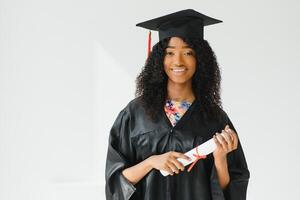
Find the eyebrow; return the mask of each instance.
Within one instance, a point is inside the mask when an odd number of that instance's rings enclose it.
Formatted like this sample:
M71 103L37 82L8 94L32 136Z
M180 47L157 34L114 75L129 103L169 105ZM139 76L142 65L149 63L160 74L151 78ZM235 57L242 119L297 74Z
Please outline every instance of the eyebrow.
M170 48L175 49L177 47L173 46L168 46L165 48ZM193 49L189 46L184 46L181 48L188 48Z

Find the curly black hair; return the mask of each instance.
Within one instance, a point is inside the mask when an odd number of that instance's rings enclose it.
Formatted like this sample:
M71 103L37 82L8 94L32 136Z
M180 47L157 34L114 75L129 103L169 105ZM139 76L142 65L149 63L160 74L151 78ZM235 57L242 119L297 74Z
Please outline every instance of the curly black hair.
M200 105L201 112L208 118L215 117L218 113L218 108L222 108L222 105L220 95L220 86L221 78L219 66L215 54L207 41L200 39L191 39L181 38L196 52L196 70L192 78L192 88L196 98L200 100L201 107ZM167 95L167 89L168 77L164 70L163 62L165 54L165 49L167 48L170 38L166 38L153 46L152 51L146 61L146 63L141 72L136 79L136 91L135 93L136 97L141 97L143 106L147 113L153 121L157 121L159 113L162 111Z

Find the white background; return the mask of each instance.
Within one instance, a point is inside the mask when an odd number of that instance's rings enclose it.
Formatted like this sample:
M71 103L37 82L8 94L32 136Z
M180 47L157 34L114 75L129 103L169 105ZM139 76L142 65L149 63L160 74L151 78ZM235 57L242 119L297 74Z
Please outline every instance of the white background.
M286 199L298 199L300 194L298 189L300 164L299 149L299 120L300 82L298 78L300 71L300 50L299 1L253 0L249 1L235 0L219 1L213 0L205 1L187 0L183 1L155 0L148 1L134 0L129 1L63 0L42 1L38 0L0 0L0 200L88 200L104 199L104 168L109 130L118 112L134 97L135 79L145 61L148 31L135 27L136 23L186 8L192 8L210 16L221 19L225 22L205 28L205 38L209 41L217 56L222 72L222 96L224 108L238 131L246 156L251 174L248 190L248 199L258 200L269 199L277 200ZM157 34L153 33L153 41L157 42Z

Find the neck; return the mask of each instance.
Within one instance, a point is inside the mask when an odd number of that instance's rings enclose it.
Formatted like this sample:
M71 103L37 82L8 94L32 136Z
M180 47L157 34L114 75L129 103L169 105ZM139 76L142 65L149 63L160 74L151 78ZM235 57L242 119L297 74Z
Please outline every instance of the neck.
M192 89L192 83L190 82L181 84L179 83L175 83L169 80L168 82L167 89L168 93L168 97L167 98L177 101L184 101L193 102L195 98L195 96Z

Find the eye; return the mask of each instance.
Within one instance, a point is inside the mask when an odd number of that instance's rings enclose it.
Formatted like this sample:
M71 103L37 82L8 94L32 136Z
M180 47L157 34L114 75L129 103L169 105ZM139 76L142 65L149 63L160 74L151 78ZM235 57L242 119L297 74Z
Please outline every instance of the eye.
M166 55L170 56L173 55L174 55L174 53L170 51L166 51Z
M188 51L183 54L189 56L194 56L194 52L192 51Z

